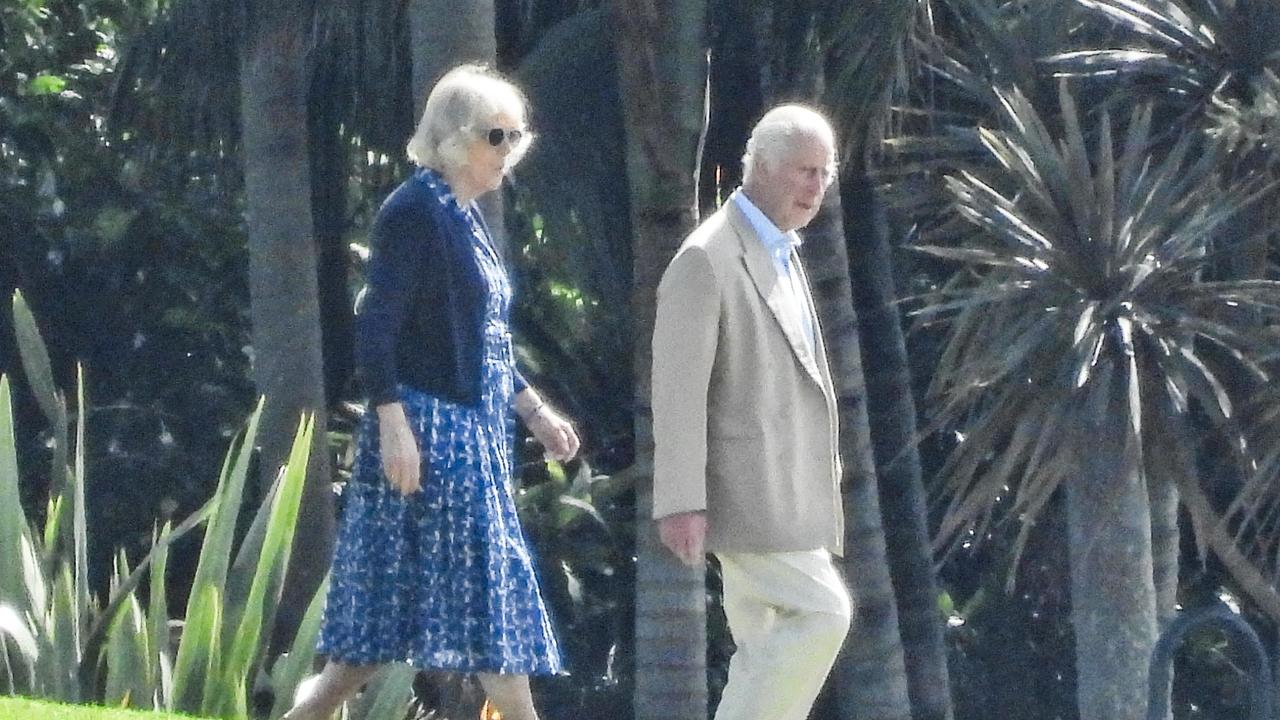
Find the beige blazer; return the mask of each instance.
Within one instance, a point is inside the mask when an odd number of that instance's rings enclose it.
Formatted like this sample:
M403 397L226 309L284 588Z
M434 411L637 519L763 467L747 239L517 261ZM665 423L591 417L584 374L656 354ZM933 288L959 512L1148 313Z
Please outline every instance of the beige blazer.
M843 548L843 516L840 498L836 398L821 336L815 325L816 350L810 349L793 302L804 302L817 323L808 281L793 250L791 259L803 279L803 298L783 287L766 248L737 204L729 201L686 239L666 270L659 286L653 349L652 404L655 447L654 518L705 509L708 519L707 552L778 552L824 548L840 554Z

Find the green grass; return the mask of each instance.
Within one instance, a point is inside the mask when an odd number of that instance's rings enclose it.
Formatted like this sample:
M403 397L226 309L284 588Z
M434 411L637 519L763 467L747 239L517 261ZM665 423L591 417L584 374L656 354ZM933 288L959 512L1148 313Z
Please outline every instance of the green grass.
M160 713L148 711L128 710L89 705L69 705L52 703L21 698L0 698L0 720L172 720L189 719L194 716L171 713Z

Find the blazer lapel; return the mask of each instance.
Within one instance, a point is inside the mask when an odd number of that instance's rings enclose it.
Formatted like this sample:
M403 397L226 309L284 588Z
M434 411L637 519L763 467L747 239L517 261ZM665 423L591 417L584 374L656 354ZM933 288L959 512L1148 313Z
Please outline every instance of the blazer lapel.
M733 203L726 203L731 223L739 237L743 261L754 284L782 331L794 355L811 379L822 388L824 384L814 349L810 348L799 322L794 302L811 304L806 287L802 297L796 297L781 286L776 268L772 259L747 219ZM815 341L820 342L817 337L816 315L812 315L815 319ZM803 273L799 276L804 279Z
M802 282L804 293L802 300L807 306L811 317L815 323L814 334L816 349L816 361L822 381L820 383L827 398L833 417L836 411L835 386L835 378L829 362L824 340L819 321L816 305L813 299L807 274L799 260L799 254L793 249L792 254L792 260Z

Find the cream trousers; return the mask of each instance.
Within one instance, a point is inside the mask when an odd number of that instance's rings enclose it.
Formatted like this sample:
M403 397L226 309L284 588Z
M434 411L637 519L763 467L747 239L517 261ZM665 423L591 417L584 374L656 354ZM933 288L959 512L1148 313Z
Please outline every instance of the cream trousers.
M742 553L716 553L722 569L725 613L737 650L730 659L728 681L714 720L805 720L840 650L852 617L852 600L826 549L764 554Z

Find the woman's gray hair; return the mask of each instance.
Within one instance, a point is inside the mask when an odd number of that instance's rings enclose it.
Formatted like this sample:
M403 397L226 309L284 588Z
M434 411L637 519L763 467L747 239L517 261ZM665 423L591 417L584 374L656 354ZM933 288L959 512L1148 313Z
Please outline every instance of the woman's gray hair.
M516 119L522 130L526 119L526 101L522 92L511 82L495 71L480 65L466 64L452 69L439 80L430 92L418 125L406 148L409 159L419 166L451 171L466 164L469 144L489 130L492 116L502 113ZM526 130L519 142L514 145L506 159L507 168L513 167L526 152L533 136Z
M813 138L825 144L833 152L831 164L827 168L828 180L835 177L836 167L834 159L835 137L833 129L826 117L813 108L798 104L787 104L770 109L755 125L747 142L742 161L744 184L750 182L755 169L762 164L772 167L803 138Z

